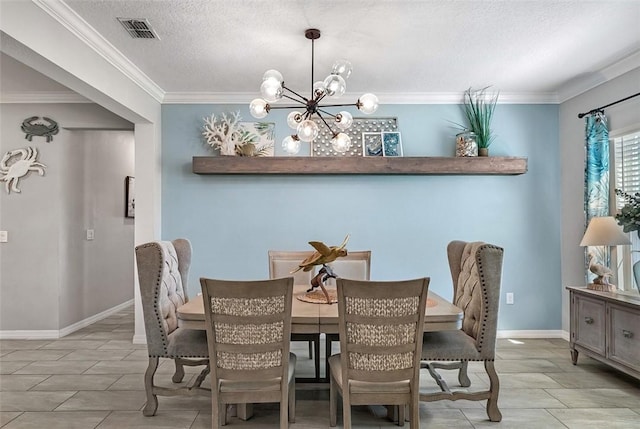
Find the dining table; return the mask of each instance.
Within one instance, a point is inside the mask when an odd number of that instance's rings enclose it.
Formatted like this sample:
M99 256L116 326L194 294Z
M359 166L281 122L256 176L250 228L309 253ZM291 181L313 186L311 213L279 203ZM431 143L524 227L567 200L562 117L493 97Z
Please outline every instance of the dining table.
M338 307L336 303L331 304L306 302L297 298L307 293L309 285L294 285L291 316L291 333L315 333L338 334ZM451 303L434 292L429 291L425 315L424 332L461 329L463 310ZM205 330L204 304L200 294L177 308L178 326L183 328Z
M298 284L294 285L291 318L291 333L315 333L338 334L338 307L337 303L330 304L309 302L301 299L308 291L309 285ZM429 290L425 315L424 332L461 329L462 324L463 310L451 303L434 292ZM178 327L189 329L205 330L206 326L202 296L199 294L177 308ZM239 418L246 420L253 415L252 404L238 404L236 412Z

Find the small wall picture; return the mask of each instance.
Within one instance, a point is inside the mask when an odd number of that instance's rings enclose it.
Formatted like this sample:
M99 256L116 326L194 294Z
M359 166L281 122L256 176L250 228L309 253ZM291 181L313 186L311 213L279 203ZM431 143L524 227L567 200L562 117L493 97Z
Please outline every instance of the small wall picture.
M383 152L383 156L388 157L401 157L403 156L400 132L382 132Z
M135 218L135 178L132 176L127 176L125 180L126 200L126 204L125 217L130 218Z
M363 150L363 156L383 156L382 137L382 132L362 132Z

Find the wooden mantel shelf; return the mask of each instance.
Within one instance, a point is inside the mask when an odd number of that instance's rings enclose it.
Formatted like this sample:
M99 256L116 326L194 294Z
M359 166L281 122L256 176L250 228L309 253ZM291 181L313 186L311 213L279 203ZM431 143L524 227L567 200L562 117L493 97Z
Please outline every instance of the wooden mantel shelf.
M239 175L351 175L355 174L366 175L517 175L527 173L527 158L517 157L329 157L246 157L224 156L195 156L193 160L193 174Z

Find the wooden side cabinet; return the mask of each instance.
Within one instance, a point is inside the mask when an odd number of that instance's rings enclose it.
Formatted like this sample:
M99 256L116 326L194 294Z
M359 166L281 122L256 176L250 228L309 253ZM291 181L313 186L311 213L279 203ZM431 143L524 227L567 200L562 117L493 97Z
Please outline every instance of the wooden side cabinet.
M579 352L605 363L640 380L640 297L637 293L633 294L625 292L615 293L594 291L579 287L566 287L570 292L570 346L573 365L577 364Z

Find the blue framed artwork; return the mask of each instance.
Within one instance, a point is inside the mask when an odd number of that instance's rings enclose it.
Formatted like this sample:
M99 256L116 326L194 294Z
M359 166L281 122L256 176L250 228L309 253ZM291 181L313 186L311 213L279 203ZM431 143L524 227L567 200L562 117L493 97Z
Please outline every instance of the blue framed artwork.
M400 132L382 132L382 142L383 156L388 157L403 157L401 138Z
M363 150L363 156L367 157L376 156L383 156L382 132L362 132Z

